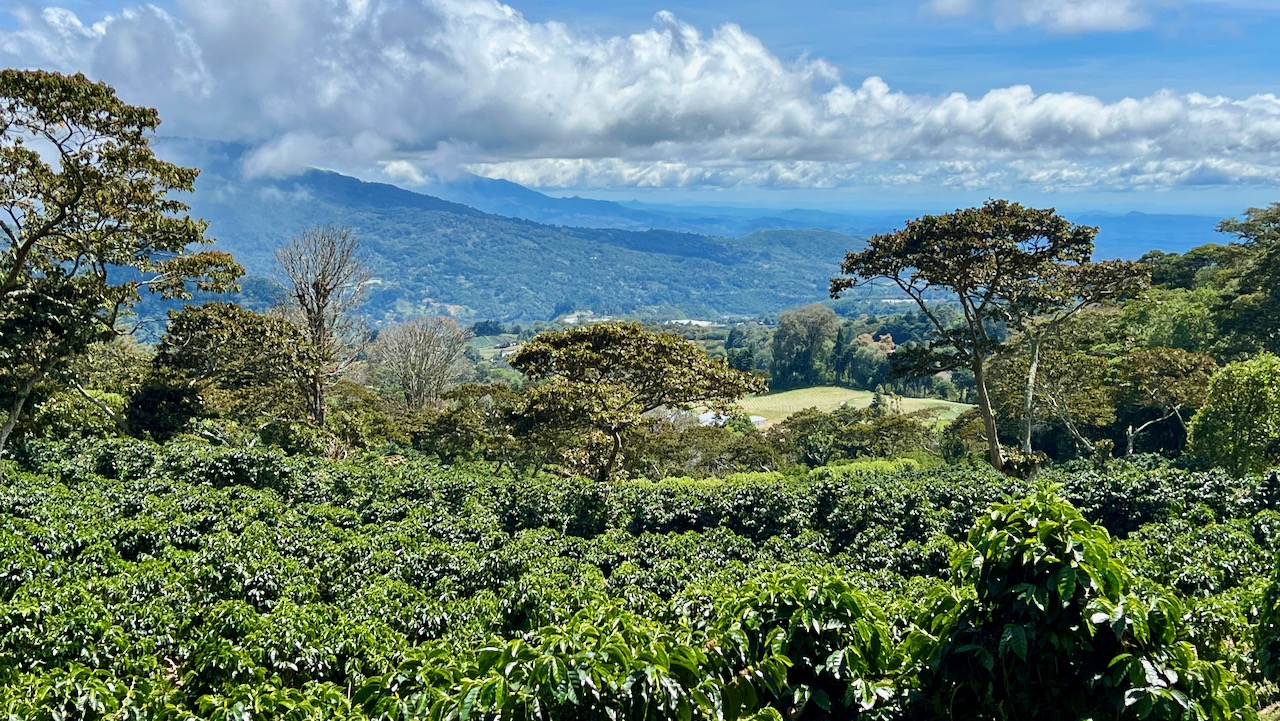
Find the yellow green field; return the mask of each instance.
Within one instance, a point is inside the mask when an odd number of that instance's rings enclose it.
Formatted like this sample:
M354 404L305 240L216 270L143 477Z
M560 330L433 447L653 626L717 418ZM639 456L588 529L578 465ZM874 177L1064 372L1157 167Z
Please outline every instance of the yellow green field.
M873 392L834 387L814 387L750 397L742 400L739 404L748 414L765 417L770 423L780 422L793 413L812 406L824 411L836 410L843 403L856 407L865 407L870 405L874 396ZM964 404L932 399L900 398L901 410L908 413L927 408L937 408L940 420L953 419L972 406Z

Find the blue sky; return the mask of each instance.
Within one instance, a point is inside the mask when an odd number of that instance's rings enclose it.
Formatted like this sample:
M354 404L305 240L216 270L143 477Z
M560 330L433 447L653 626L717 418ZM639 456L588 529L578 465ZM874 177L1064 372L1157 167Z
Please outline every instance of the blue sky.
M505 178L553 193L672 202L724 202L795 206L940 210L1002 196L1061 208L1226 213L1280 199L1280 54L1280 3L1273 0L902 0L675 2L542 0L504 4L489 0L196 0L148 4L70 0L54 5L21 2L0 16L0 60L9 66L77 70L113 84L127 100L159 108L167 133L246 143L245 173L282 175L315 165L410 187L463 171Z

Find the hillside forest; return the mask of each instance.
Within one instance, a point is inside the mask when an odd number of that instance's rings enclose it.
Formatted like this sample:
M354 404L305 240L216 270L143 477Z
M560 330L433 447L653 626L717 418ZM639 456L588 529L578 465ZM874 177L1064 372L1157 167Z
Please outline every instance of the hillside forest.
M272 292L244 293L244 267L215 244L186 202L199 170L159 159L152 148L159 115L80 75L0 70L0 682L0 709L10 719L707 719L1275 719L1280 685L1280 202L1221 221L1223 242L1126 261L1094 259L1095 228L1007 200L910 220L832 257L818 283L830 298L737 322L605 318L585 313L496 314L489 321L369 309L383 275L350 223L301 224L270 250ZM865 392L867 400L759 419L744 409L757 400L833 386ZM158 330L145 321L159 307L166 318Z

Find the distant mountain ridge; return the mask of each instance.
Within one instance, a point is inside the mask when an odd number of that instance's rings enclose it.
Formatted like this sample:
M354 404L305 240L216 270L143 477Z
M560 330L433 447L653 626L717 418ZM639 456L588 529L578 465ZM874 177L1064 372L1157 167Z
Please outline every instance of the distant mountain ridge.
M446 312L466 320L490 318L512 321L548 319L567 310L589 309L601 314L708 318L775 314L787 307L823 299L845 251L860 247L864 236L897 228L907 218L894 214L844 214L827 211L665 206L549 196L508 181L464 176L441 186L440 197L318 170L283 179L244 179L239 170L240 147L216 143L163 143L175 160L204 169L190 202L195 213L211 221L210 233L254 275L271 275L274 250L305 226L330 223L351 226L364 243L378 277L368 308L377 319ZM1218 219L1201 216L1092 213L1071 220L1101 227L1096 258L1135 258L1152 248L1177 252L1202 243L1228 240L1213 231ZM262 293L262 282L246 283Z
M503 217L387 184L369 183L330 172L313 170L288 179L246 181L205 171L190 202L195 213L210 221L210 235L218 238L218 247L234 254L252 275L270 275L274 251L302 228L322 223L351 226L367 252L376 277L367 311L377 320L431 313L450 313L466 321L490 318L516 322L548 319L572 309L590 309L599 314L718 318L766 315L826 297L828 278L835 273L845 250L859 246L858 239L826 231L790 231L773 243L767 233L739 240L665 230L636 231L552 226L517 218Z
M426 186L431 194L496 214L519 217L549 224L641 230L654 228L738 237L762 230L820 229L863 238L900 228L904 221L922 213L894 213L840 212L806 209L772 209L707 206L678 206L549 196L511 182L464 174L453 180ZM1198 245L1229 240L1214 230L1220 217L1188 214L1115 213L1089 211L1065 214L1072 222L1099 227L1095 255L1100 259L1135 259L1153 248L1169 252L1182 252Z

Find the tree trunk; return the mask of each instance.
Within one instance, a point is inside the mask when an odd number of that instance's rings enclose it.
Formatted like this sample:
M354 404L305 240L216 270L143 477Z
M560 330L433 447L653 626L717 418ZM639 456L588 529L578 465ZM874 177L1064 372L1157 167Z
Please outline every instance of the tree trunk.
M1028 455L1032 453L1031 438L1034 420L1033 413L1034 392L1038 365L1038 356L1040 348L1040 341L1038 337L1032 336L1030 340L1029 366L1024 398L1023 418L1024 422L1022 444L1022 451Z
M1095 449L1093 442L1083 434L1072 420L1064 413L1061 418L1063 425L1075 442L1077 447L1077 451L1083 456L1093 457Z
M596 480L601 483L607 482L611 476L618 459L622 445L622 439L620 431L617 428L611 429L612 447L610 454L605 464L601 467Z
M989 461L996 470L1003 471L1005 466L1002 450L1000 446L995 415L986 385L984 363L982 357L975 354L971 368L974 374L977 399L977 409L983 420L988 440L988 449Z
M5 423L0 429L0 455L6 449L7 442L19 419L26 401L36 385L36 380L34 376L25 380L17 391L16 396L9 410Z
M105 403L91 395L78 381L72 380L70 383L73 389L86 401L93 405L109 419L120 431L126 435L132 435L132 433L127 419L118 414Z
M1131 424L1126 429L1126 442L1125 457L1130 457L1133 453L1134 443L1137 433Z
M326 417L325 392L325 379L322 371L316 371L310 379L310 396L309 403L312 417L317 427L321 428L325 427Z

